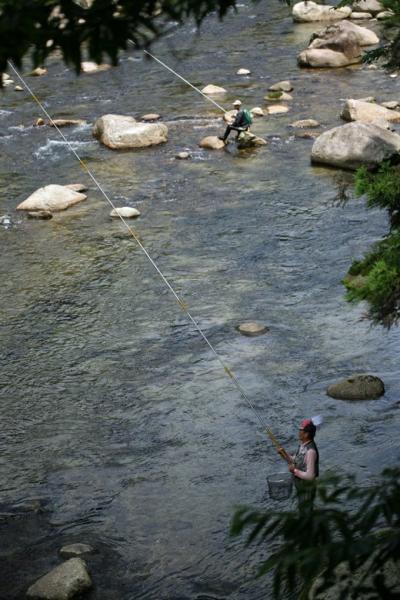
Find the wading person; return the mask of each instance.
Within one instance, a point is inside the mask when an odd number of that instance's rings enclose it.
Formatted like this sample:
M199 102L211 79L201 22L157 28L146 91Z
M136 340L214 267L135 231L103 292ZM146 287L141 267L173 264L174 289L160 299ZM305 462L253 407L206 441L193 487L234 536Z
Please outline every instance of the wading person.
M245 131L249 131L250 127L252 123L252 117L250 112L245 109L241 109L241 104L242 104L240 100L235 100L233 104L236 113L234 116L234 120L227 127L224 134L225 135L218 137L226 144L229 136L232 130L237 131L237 135L236 139L238 139L240 133Z
M295 455L291 456L282 447L278 452L289 462L289 471L293 474L300 508L312 508L315 496L315 486L312 484L319 475L319 452L314 440L316 432L316 425L312 419L305 419L300 423L299 432L299 438L300 444Z

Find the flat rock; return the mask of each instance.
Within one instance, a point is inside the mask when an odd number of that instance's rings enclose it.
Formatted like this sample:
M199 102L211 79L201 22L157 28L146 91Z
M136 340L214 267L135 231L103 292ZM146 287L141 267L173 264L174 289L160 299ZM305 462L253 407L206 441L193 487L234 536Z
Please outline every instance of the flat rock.
M121 149L140 148L165 143L168 138L168 129L166 125L162 123L139 123L132 117L128 116L107 114L101 117L97 120L93 128L93 135L100 140L100 142L112 149Z
M308 128L319 127L320 123L317 121L313 119L302 119L304 120L300 120L293 122L290 126L294 128Z
M289 92L293 90L293 86L289 80L285 80L279 82L272 85L267 89L270 91L276 91Z
M227 92L225 88L211 84L210 84L206 86L201 90L204 94L213 95L223 94Z
M347 99L341 112L341 116L344 120L351 121L358 121L364 123L373 123L379 120L383 120L387 122L400 122L400 112L386 108L382 106L368 102L358 101L360 100Z
M103 63L102 64L98 64L94 62L90 61L83 61L81 64L81 68L82 72L90 74L93 73L102 72L110 69L112 65Z
M39 211L32 211L27 213L28 217L32 219L47 220L53 218L53 214L49 211L43 210Z
M312 148L311 158L312 162L326 164L337 167L354 170L364 165L375 165L398 154L400 150L400 136L376 125L357 122L352 122L332 129L321 134L315 141Z
M245 68L240 68L237 72L237 73L235 74L244 76L246 75L250 75L251 73L251 71Z
M150 113L142 116L141 119L142 120L147 122L148 121L156 121L160 119L161 117L159 114L155 113Z
M383 20L388 18L393 17L394 13L392 11L388 10L387 11L383 11L377 14L376 17L379 20Z
M250 110L250 111L252 115L256 117L261 117L265 115L264 110L260 107L255 107Z
M71 558L48 573L41 578L28 589L26 597L38 600L70 600L80 594L92 587L92 582L85 562L80 558Z
M333 21L348 18L353 10L348 6L338 8L328 5L321 5L309 0L306 2L300 2L294 5L292 11L293 21L298 22Z
M208 136L204 138L198 143L201 148L215 150L220 150L225 148L225 143L216 136Z
M287 113L289 111L289 107L282 105L272 105L274 106L270 106L266 109L269 115L274 115Z
M17 210L21 210L33 212L38 211L46 211L53 212L62 211L76 204L86 200L87 196L83 194L67 188L65 186L50 184L37 190L25 200L17 206Z
M140 216L140 211L132 207L117 207L110 212L110 216L114 218L120 218L118 217L129 218L135 218L139 216Z
M64 545L60 550L60 555L64 558L69 558L78 557L87 554L93 553L94 551L93 547L87 544L81 543L73 543L75 544Z
M174 157L177 159L181 160L185 160L191 158L191 156L189 152L183 151L184 152L180 152Z
M385 391L383 380L375 376L366 374L361 374L359 375L355 375L331 385L327 389L327 394L335 399L362 400L375 399L383 395Z
M80 119L52 119L52 120L48 122L48 125L53 127L55 126L60 127L85 125L87 121Z
M253 337L258 336L264 334L270 330L267 326L260 324L256 322L247 322L237 326L237 330L244 336Z
M371 13L367 12L352 12L350 16L351 19L358 20L365 20L372 19L373 15Z

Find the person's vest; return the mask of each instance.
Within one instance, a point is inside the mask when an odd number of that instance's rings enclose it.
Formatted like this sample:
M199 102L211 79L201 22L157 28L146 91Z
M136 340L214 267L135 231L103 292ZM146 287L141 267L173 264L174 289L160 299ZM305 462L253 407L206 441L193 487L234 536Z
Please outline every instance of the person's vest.
M295 455L294 460L295 468L301 471L306 472L307 468L306 467L306 455L309 450L313 448L316 452L315 473L316 478L319 474L319 454L318 450L314 441L310 441L305 445L300 445Z

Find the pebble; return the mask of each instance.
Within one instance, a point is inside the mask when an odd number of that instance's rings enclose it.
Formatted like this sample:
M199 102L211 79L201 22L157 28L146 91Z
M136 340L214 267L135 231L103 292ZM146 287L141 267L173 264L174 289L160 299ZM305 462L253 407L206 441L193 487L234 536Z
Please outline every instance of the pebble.
M0 225L1 225L7 228L11 226L12 225L12 221L11 217L7 215L4 215L0 217Z
M189 152L180 152L174 157L177 159L183 160L191 158L191 156Z
M24 88L21 86L18 85L14 87L14 90L17 91L24 91Z
M126 218L135 218L139 216L140 216L140 212L136 209L131 207L117 207L110 212L110 216L113 218L117 218L121 217Z
M251 73L251 71L247 69L243 68L241 68L237 71L237 75L250 75Z
M254 322L248 322L242 324L237 327L237 329L241 334L245 336L252 337L258 336L264 334L270 330L267 326Z

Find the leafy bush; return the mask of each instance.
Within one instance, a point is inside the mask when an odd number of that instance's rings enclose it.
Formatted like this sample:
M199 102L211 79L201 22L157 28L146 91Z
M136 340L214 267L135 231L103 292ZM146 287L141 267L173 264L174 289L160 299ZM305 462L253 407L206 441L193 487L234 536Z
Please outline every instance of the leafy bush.
M400 561L400 469L387 469L382 472L379 482L367 488L362 488L351 478L330 477L313 484L317 491L316 509L310 510L304 505L300 505L299 510L283 511L260 510L244 507L237 510L231 523L231 535L238 535L250 528L246 545L256 542L270 546L272 541L279 546L259 568L258 576L273 572L273 597L279 599L295 592L298 599L308 599L312 588L318 588L318 595L325 592L337 583L339 571L343 568L338 599L360 598L399 598L397 586L399 581L389 581L384 572L385 565L390 561L398 568Z
M388 162L384 162L379 168L377 172L371 172L366 167L362 167L356 172L355 181L355 190L357 195L367 194L367 207L372 207L377 206L388 210L392 226L400 225L398 222L400 210L400 171L399 167L390 165Z

